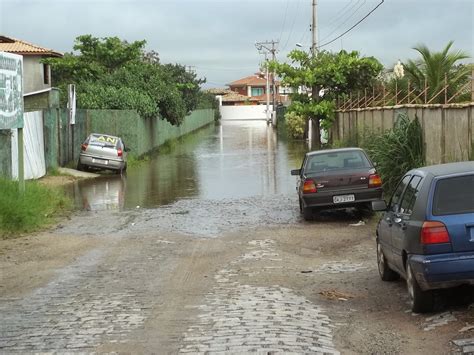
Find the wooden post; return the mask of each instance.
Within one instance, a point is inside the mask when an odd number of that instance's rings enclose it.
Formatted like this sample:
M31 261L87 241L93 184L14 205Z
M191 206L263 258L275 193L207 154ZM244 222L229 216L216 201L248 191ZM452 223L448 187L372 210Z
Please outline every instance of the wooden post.
M473 68L471 75L472 73L471 78L471 101L474 102L474 70Z
M396 81L395 84L395 105L399 104L398 103L398 81Z
M22 195L25 191L24 166L24 141L23 128L19 128L17 129L18 135L17 133L18 145L18 172L19 190Z
M367 88L365 88L364 91L364 106L366 109L367 105Z
M386 103L385 99L386 95L386 89L384 84L383 86L383 93L382 106L385 107L385 101Z
M409 105L411 103L410 98L410 82L408 79L407 84L407 101Z
M448 97L447 99L448 92L447 89L448 85L447 74L445 74L444 85L444 103L445 105L448 101Z
M424 83L424 104L428 103L427 102L427 90L428 92L427 85L427 78L425 78Z

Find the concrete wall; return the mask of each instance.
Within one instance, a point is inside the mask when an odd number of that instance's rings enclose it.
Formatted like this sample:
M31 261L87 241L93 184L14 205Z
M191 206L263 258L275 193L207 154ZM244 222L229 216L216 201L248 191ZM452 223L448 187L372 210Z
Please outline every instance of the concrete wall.
M186 117L180 126L173 126L168 121L161 119L142 119L135 110L78 110L76 114L76 124L72 126L68 124L68 111L63 109L44 110L44 125L46 165L50 167L64 166L70 162L75 162L78 157L81 144L90 133L105 133L122 137L127 147L131 149L130 155L140 156L157 148L168 141L187 134L214 122L214 110L210 109L196 110Z
M245 105L241 106L220 106L221 119L224 120L266 120L266 105ZM272 111L272 105L270 105L268 110Z
M367 131L375 131L382 132L392 128L400 114L406 114L411 119L418 117L422 126L427 165L474 159L474 103L470 104L436 105L409 105L355 110L338 112L332 132L334 139L353 142L355 136L358 140Z
M59 90L55 88L50 89L52 90L41 93L33 95L24 96L24 112L29 112L51 108L59 108Z
M44 79L43 64L39 61L43 58L40 56L33 56L25 55L23 61L24 71L24 77L23 81L24 85L24 92L25 94L42 90L46 89L51 87L51 74L48 66L50 82L49 84L44 84Z

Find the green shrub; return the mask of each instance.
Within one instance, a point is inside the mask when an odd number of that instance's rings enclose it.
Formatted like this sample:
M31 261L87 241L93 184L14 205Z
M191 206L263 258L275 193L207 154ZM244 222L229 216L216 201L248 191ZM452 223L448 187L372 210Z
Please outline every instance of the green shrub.
M287 128L288 131L292 138L299 139L303 139L306 127L306 121L304 117L292 111L290 111L285 114L285 120Z
M0 236L6 236L21 232L30 232L54 222L54 218L61 212L68 210L71 206L71 201L67 198L61 190L57 189L48 188L35 182L27 182L24 194L19 193L19 183L1 178L0 181Z
M405 115L400 115L393 129L386 132L380 135L369 133L362 140L362 147L366 149L372 160L378 164L377 169L382 178L385 192L389 195L393 192L400 179L408 170L425 165L424 147L421 126L417 117L412 121Z

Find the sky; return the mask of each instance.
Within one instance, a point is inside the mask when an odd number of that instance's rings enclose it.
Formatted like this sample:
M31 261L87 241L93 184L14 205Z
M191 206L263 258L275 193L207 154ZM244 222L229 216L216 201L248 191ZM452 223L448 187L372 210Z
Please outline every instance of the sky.
M308 50L311 44L310 24L312 11L311 0L66 0L0 0L0 34L20 39L61 52L70 52L77 36L87 33L97 37L115 36L128 41L147 40L147 49L158 51L162 63L178 63L189 66L201 77L207 80L205 87L223 87L230 82L257 72L264 58L255 47L255 42L278 40L277 60L284 61L289 51L296 48L297 43L302 45L301 49ZM363 55L376 57L389 69L399 60L415 59L419 56L412 48L418 44L426 44L431 50L441 50L450 40L454 41L453 48L474 55L474 0L385 0L382 5L360 24L341 38L320 49L335 51L342 49L359 51ZM351 27L383 0L317 0L317 25L318 41L320 45L330 41Z

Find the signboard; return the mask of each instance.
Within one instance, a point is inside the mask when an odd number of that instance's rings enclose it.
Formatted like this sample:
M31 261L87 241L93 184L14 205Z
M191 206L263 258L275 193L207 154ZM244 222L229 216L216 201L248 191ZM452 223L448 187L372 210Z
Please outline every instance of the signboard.
M23 56L2 52L0 52L0 129L8 129L23 128Z

